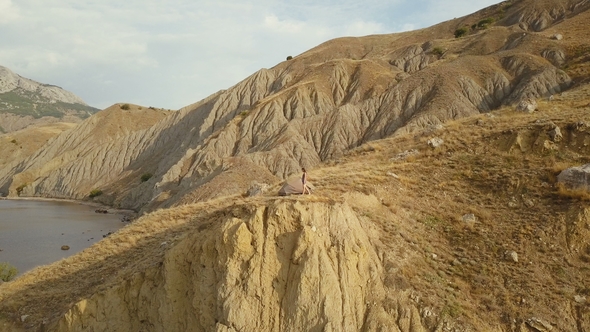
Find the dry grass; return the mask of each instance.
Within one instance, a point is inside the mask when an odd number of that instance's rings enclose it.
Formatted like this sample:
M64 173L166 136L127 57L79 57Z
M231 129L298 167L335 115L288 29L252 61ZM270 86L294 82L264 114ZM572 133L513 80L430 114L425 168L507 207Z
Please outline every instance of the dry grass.
M586 289L590 271L582 268L588 254L572 257L562 239L559 222L571 205L577 204L587 195L565 193L544 185L548 175L587 160L590 150L584 150L584 156L570 144L572 139L590 135L590 131L578 132L574 138L567 126L582 119L584 110L559 106L559 112L543 111L525 115L505 109L493 113L495 118L479 117L458 120L433 134L446 141L442 147L433 150L427 146L421 134L400 136L374 142L356 149L340 159L314 169L311 174L317 189L312 195L277 198L272 195L248 198L237 195L153 212L79 254L46 267L37 268L0 288L0 314L11 319L33 312L38 313L30 321L63 313L74 303L114 284L149 266L162 262L165 251L162 246L171 246L190 231L216 223L221 216L231 213L238 217L247 215L252 207L278 199L306 202L348 202L371 228L375 245L383 255L386 286L392 291L410 289L421 297L418 305L431 307L441 315L466 324L476 324L475 313L484 311L495 320L529 318L532 311L558 323L561 318L551 310L553 303L563 303L564 294L570 295L573 289ZM515 150L513 136L540 137L547 131L536 120L549 119L562 128L564 139L551 154L534 146L534 140ZM516 250L523 261L536 264L512 264L503 257L507 250ZM392 160L398 153L415 148L421 152L404 160ZM474 224L466 224L461 217L470 212L478 218ZM482 126L474 123L480 118L487 122ZM568 255L568 265L558 264ZM532 208L524 204L529 200L535 204Z
M0 135L0 167L4 166L9 161L14 162L24 159L39 150L47 141L63 132L76 126L74 123L53 123L33 126L14 132Z
M589 119L590 84L554 97L554 101L540 101L537 112L531 114L519 113L508 107L489 113L446 123L444 128L434 132L402 135L368 143L349 152L343 157L312 170L310 175L317 188L313 195L278 198L271 195L251 198L235 195L153 212L79 254L51 265L33 270L14 281L0 286L0 318L18 320L21 315L34 313L31 322L61 315L75 302L114 285L149 266L161 263L167 246L171 246L189 232L219 222L221 216L231 213L237 217L247 216L251 207L279 199L306 202L348 202L369 227L377 229L372 240L383 255L384 279L389 291L410 290L417 295L419 306L433 308L439 315L476 326L474 315L485 315L490 321L505 322L508 330L513 322L521 323L534 315L559 325L565 318L553 308L569 306L572 295L589 293L590 271L587 266L590 251L572 255L565 240L563 220L571 206L588 207L588 194L553 187L556 175L565 168L590 162L590 129L576 130L572 124ZM107 118L106 125L97 129L96 137L115 136L121 132L120 121L132 122L140 111L144 120L131 130L148 127L167 114L157 110L142 110L131 104L130 110L113 109L99 115ZM563 140L545 145L550 121L559 126L564 134ZM565 70L581 80L586 79L587 61L580 60ZM439 46L448 50L448 58L463 47L464 40L453 40ZM427 141L436 135L446 142L437 149L428 148ZM518 264L505 260L505 251L515 250L521 259ZM397 154L412 149L420 151L402 160L392 160ZM477 219L474 224L465 224L463 215L473 213ZM244 174L232 174L245 186L249 171ZM200 199L197 192L186 194L186 199L196 201ZM339 42L327 42L319 48L333 48ZM213 183L205 190L216 191L222 184ZM438 38L445 37L442 28ZM576 45L570 45L574 53Z
M321 185L316 194L334 196L354 190L375 196L389 213L359 210L380 227L385 252L395 253L384 260L385 267L399 272L389 282L390 286L408 285L426 299L423 305L435 308L445 315L469 321L470 313L484 310L499 321L507 319L525 320L534 311L558 322L561 318L553 312L549 303L561 303L572 288L583 288L590 272L582 267L586 256L570 257L568 266L556 265L567 253L567 246L558 236L563 232L558 223L570 207L587 200L589 193L554 188L555 176L565 168L589 162L590 147L579 143L590 137L589 129L575 132L571 124L586 119L588 110L567 106L580 95L575 90L561 96L563 102L540 103L539 111L532 114L519 113L507 108L493 112L494 117L479 116L452 122L431 136L441 137L445 142L441 148L431 149L425 145L426 139L419 134L396 137L372 143L370 148L358 148L337 162L339 166L315 170L314 176L321 178ZM548 139L546 124L550 121L559 126L564 134L564 140L555 144L556 150L548 151L536 145L536 141ZM506 250L514 250L528 262L534 262L534 267L528 264L510 264L504 257ZM401 161L390 161L397 153L416 148L420 153ZM476 224L465 224L461 216L472 212L477 218ZM484 119L484 125L476 125L478 119ZM405 262L399 257L415 257ZM513 137L521 137L519 146ZM553 288L542 287L549 283Z
M590 192L587 190L582 188L578 189L574 189L568 188L564 185L561 183L557 183L557 194L562 197L570 198L575 199L586 201L590 201Z

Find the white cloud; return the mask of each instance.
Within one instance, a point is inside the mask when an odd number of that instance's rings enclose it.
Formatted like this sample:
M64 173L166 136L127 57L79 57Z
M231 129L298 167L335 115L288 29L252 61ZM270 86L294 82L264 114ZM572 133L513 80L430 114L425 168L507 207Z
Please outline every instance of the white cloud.
M297 33L302 31L305 25L303 22L299 22L294 20L286 20L280 21L276 15L269 15L264 18L264 26L277 32Z
M381 33L385 32L381 24L375 22L355 21L347 26L345 29L345 34L349 36L361 36Z
M414 24L410 23L407 23L403 24L400 31L398 32L411 31L416 29L416 26Z
M18 8L13 5L11 0L0 0L0 24L4 24L9 23L16 20L20 17Z

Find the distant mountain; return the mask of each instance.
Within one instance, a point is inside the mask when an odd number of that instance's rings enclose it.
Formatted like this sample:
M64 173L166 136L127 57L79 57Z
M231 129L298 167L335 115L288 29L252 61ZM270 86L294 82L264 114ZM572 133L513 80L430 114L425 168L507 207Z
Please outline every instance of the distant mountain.
M67 122L78 122L97 112L99 110L88 105L78 96L57 86L40 83L16 74L6 67L0 66L0 133L18 130L35 123L41 123L54 122L59 120Z

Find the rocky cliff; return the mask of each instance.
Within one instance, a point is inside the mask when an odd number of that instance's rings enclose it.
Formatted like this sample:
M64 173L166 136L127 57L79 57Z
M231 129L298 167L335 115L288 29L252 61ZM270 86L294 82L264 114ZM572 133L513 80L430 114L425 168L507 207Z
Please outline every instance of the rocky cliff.
M211 210L212 205L188 206L148 215L133 225L103 241L103 245L90 248L84 253L61 263L76 268L57 279L47 279L35 285L27 285L32 279L24 276L13 283L25 288L30 286L46 295L73 282L70 295L47 306L27 300L18 311L35 313L24 318L24 327L40 327L47 331L279 331L378 331L424 331L453 326L452 322L436 318L434 313L419 307L417 294L409 290L396 290L391 284L385 285L385 273L382 261L386 246L382 244L376 227L346 202L338 203L288 200L276 201L264 199ZM380 211L384 208L376 198L357 194L354 204ZM40 321L54 309L70 307L60 318ZM100 283L94 275L97 260L105 260ZM115 256L103 249L120 245ZM400 269L410 263L410 259L396 264ZM9 292L4 295L19 297L23 294ZM37 281L43 271L35 271ZM417 253L406 253L410 257Z

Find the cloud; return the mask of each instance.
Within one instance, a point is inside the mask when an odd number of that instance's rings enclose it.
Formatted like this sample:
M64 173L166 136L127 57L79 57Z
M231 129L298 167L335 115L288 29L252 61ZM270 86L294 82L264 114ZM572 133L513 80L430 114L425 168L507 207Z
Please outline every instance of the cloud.
M279 20L277 16L272 14L264 17L264 26L268 28L278 32L282 32L291 33L291 34L300 32L303 30L305 23L294 20L282 20L284 21Z
M361 36L374 34L381 33L385 32L383 28L382 24L376 22L366 21L356 21L346 26L345 30L345 35L352 36Z
M0 24L6 24L16 20L20 17L18 8L13 5L11 0L0 0Z

